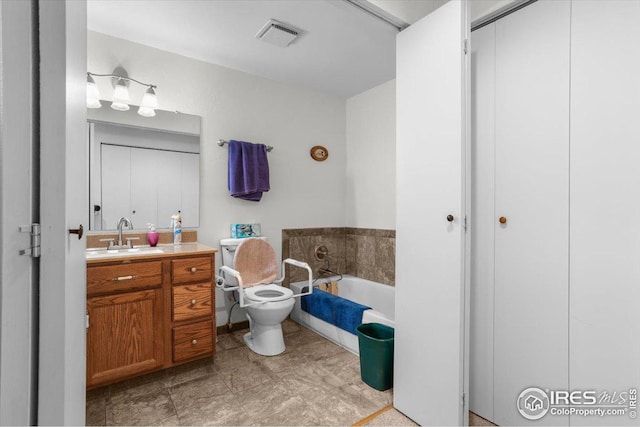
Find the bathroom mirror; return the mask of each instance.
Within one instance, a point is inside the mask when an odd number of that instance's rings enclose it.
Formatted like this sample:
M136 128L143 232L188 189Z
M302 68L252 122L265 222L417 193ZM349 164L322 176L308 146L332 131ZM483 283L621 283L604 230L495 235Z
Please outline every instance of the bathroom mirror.
M169 228L171 216L180 213L183 219L183 228L199 227L199 178L201 117L175 112L157 110L155 118L138 116L134 107L124 113L104 106L99 109L87 109L88 126L90 192L88 212L91 231L116 230L119 217L131 218L135 230L145 230L150 222L161 228Z

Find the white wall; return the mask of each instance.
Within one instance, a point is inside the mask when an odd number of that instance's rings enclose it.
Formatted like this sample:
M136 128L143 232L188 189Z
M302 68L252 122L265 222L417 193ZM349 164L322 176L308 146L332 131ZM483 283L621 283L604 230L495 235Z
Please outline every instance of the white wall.
M229 236L230 223L261 223L263 234L268 236L279 257L281 253L281 232L282 228L337 226L345 226L345 101L338 97L284 84L94 32L88 32L88 71L96 73L111 73L116 66L123 66L134 79L156 84L160 108L202 116L200 214L199 242L218 248L220 239ZM271 189L259 203L235 199L230 196L227 187L227 147L216 146L217 139L236 139L267 144L276 147L269 154ZM325 145L331 153L325 162L314 162L308 154L313 145ZM109 79L96 78L103 98L110 99L112 91ZM217 294L217 325L226 323L222 294ZM133 84L129 90L135 104L142 98L143 88Z
M392 80L348 99L346 105L347 129L346 200L346 226L368 228L395 229L395 149L396 143L395 128L395 80Z

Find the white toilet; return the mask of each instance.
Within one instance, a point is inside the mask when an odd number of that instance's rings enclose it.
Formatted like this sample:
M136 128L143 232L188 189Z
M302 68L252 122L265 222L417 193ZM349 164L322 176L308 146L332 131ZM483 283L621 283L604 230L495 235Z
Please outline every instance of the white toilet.
M282 328L282 322L291 312L295 303L294 298L312 293L311 278L311 268L305 263L289 259L284 260L282 264L282 272L286 271L283 264L287 263L298 267L307 269L309 274L309 292L295 295L291 290L280 285L284 279L284 275L279 279L275 279L278 265L275 252L265 238L248 238L240 239L230 238L220 240L222 251L222 265L220 272L225 281L217 286L226 291L238 291L241 307L246 309L250 325L250 332L244 335L244 342L253 351L262 355L269 356L278 355L285 351L285 346Z

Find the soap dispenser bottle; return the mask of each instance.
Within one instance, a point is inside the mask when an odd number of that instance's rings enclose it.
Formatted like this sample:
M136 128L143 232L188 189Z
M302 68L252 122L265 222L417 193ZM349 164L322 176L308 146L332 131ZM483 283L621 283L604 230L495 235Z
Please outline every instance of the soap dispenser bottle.
M159 238L159 234L154 224L148 224L148 228L149 230L147 234L147 240L149 244L151 247L155 247L158 243Z
M173 229L173 243L176 244L180 244L182 241L182 223L181 225L182 219L180 213L177 214L172 217Z

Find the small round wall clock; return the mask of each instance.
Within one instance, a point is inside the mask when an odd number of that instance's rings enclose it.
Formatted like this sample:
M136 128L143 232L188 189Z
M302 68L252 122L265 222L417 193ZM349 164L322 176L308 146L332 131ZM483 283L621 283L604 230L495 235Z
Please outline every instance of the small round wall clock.
M323 161L327 159L329 154L327 149L325 147L321 146L318 145L311 148L310 153L311 156L314 160L319 161Z

